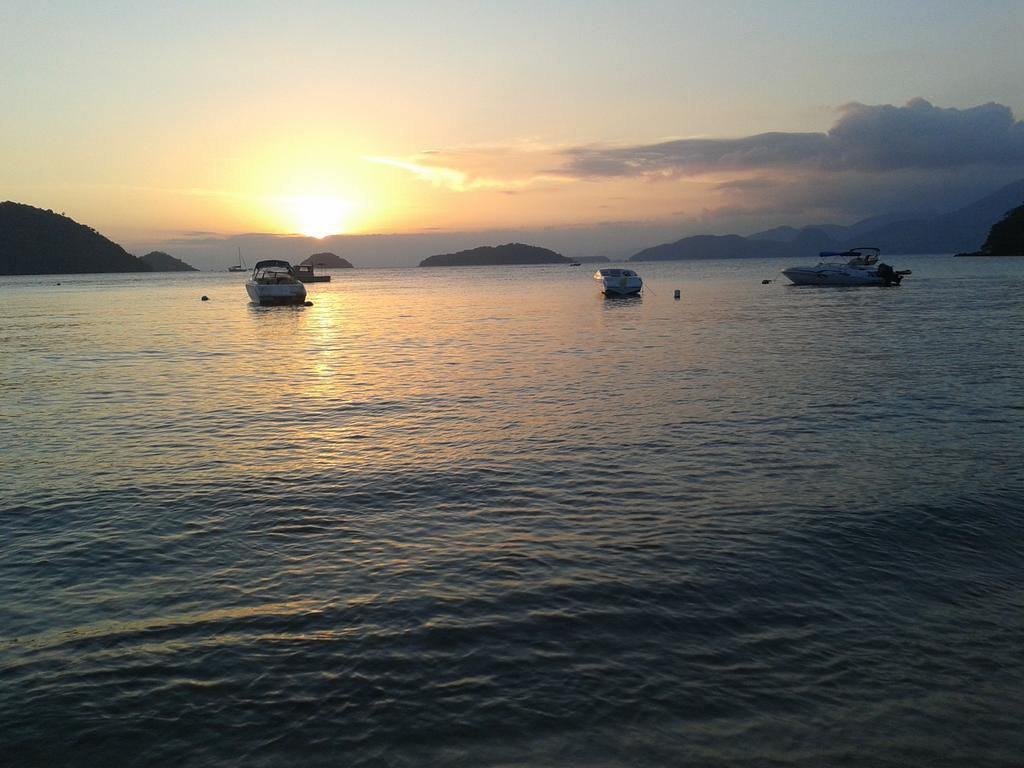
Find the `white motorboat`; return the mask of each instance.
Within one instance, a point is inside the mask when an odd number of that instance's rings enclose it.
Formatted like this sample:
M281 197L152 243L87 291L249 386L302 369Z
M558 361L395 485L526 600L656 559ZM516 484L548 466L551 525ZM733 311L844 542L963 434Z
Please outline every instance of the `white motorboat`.
M841 286L898 286L904 276L911 274L911 270L896 270L884 263L879 263L880 249L872 247L860 247L841 252L824 251L820 253L821 263L812 267L793 267L781 271L794 285Z
M606 268L597 270L593 278L601 282L603 292L607 295L618 295L622 296L636 294L641 291L643 282L640 276L633 270L616 268Z
M331 275L315 274L313 265L309 264L298 264L293 268L295 276L304 283L317 282L331 282Z
M292 267L287 261L275 260L264 260L256 263L251 276L246 282L246 289L252 301L261 304L303 304L306 298L306 288L296 276Z

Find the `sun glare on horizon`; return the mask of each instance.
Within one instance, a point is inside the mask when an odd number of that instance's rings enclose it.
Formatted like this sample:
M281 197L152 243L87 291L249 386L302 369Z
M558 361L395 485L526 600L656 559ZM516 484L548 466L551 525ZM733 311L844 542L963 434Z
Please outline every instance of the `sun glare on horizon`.
M352 202L338 198L324 197L296 197L287 199L290 226L294 231L306 236L319 239L334 234L343 234L351 229L353 216L356 207Z

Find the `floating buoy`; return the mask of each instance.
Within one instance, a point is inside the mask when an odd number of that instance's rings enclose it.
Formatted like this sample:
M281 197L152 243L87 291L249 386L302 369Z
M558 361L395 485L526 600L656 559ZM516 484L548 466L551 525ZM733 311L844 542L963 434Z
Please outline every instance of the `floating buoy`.
M201 298L202 301L207 301L209 300L208 296L204 295Z
M681 295L681 293L680 289L676 289L674 292L674 297L676 300L680 299Z

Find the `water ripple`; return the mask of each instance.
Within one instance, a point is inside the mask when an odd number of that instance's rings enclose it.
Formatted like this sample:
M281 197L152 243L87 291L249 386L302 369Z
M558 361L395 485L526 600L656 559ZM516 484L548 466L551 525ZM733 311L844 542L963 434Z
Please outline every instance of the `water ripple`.
M587 279L557 268L361 271L315 287L314 306L282 311L250 309L233 275L69 279L60 289L21 278L1 283L5 402L17 418L0 420L0 526L0 740L5 762L18 765L389 765L1010 766L1024 753L1021 560L1024 555L1023 267L936 258L914 262L914 280L890 291L814 291L759 285L777 263L651 264L643 272L654 292L629 302L604 302ZM551 286L542 293L523 283L524 273Z

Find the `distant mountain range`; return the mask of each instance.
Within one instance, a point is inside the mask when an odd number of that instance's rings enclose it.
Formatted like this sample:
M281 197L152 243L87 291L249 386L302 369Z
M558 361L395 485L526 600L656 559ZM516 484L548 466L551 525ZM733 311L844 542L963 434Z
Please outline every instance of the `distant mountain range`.
M420 262L419 267L466 266L532 264L571 263L570 259L546 248L518 243L511 243L497 246L484 246L454 253L434 255Z
M917 216L895 213L880 214L847 226L831 224L801 227L782 226L758 232L748 237L736 235L698 235L645 249L631 256L629 261L649 261L736 258L812 258L822 251L840 251L859 246L875 246L890 254L950 253L971 252L982 254L993 252L986 241L990 228L1024 203L1024 179L1004 187L962 208L935 216ZM92 228L52 211L9 201L0 203L0 275L164 271L188 271L193 267L161 251L154 251L139 259ZM546 248L518 243L510 243L430 256L419 263L423 267L448 266L571 263L569 258ZM352 267L348 261L328 252L310 255L304 262L332 267ZM998 248L1016 248L1001 233ZM604 261L603 256L578 259L582 262ZM1006 227L1016 226L1021 214L1017 214Z
M931 217L916 217L893 213L875 216L850 225L821 225L798 228L783 226L756 233L748 237L700 235L645 249L631 257L630 261L649 261L726 258L811 257L824 250L841 250L864 245L878 247L889 254L944 254L977 249L985 240L991 226L1024 201L1024 179L1004 187L969 205L951 212Z

